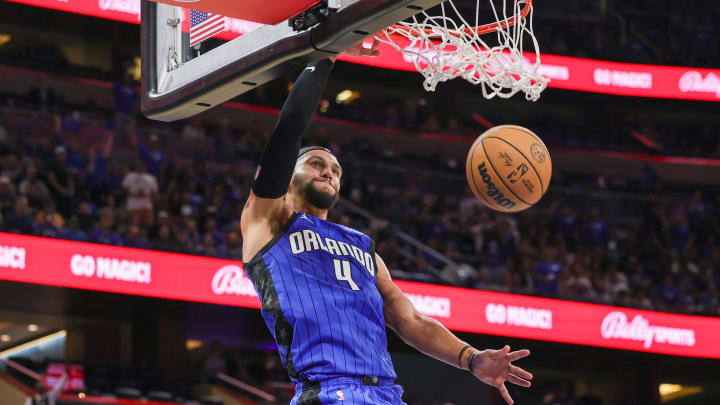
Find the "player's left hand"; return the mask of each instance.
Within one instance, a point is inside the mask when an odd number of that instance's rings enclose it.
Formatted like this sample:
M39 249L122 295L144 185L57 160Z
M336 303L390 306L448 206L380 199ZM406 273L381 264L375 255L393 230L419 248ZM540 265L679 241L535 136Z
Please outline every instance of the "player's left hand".
M514 402L510 396L504 383L507 381L514 384L525 387L531 387L532 374L518 367L511 364L514 361L528 356L531 352L527 349L511 352L508 344L499 350L494 350L488 349L481 352L475 357L472 364L473 368L472 372L475 377L487 384L494 386L499 390L500 394L507 403L512 405Z

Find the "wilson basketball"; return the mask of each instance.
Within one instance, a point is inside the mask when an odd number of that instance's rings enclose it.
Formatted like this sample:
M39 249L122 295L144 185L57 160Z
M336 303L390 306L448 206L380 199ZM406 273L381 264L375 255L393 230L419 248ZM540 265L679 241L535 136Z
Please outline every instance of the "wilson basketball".
M474 194L492 209L503 212L517 212L528 208L537 203L547 190L551 179L552 166L549 153L543 142L531 131L523 127L512 125L501 125L490 129L478 137L471 147L467 158L466 173L470 187Z

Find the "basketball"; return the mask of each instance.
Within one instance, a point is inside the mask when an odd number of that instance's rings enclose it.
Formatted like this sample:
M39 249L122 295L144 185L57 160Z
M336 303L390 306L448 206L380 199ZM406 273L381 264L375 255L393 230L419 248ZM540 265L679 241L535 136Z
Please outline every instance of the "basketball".
M512 125L501 125L489 129L475 140L469 151L466 164L466 173L469 185L474 194L488 207L501 212L516 212L524 210L536 204L547 191L551 179L552 167L549 153L543 142L531 131L523 127Z

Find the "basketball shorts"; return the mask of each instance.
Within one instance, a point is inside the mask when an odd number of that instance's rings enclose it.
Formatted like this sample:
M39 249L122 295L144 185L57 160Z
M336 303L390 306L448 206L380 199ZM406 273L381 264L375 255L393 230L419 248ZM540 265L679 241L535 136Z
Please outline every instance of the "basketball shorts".
M296 393L290 403L292 405L406 405L402 399L403 389L392 380L368 376L363 377L339 377L319 382L306 381L296 385Z

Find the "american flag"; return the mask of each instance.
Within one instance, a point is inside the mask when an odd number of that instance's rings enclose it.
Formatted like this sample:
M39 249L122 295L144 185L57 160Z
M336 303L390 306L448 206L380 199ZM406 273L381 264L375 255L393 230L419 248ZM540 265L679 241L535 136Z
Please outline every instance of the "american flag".
M224 16L217 14L194 10L190 10L190 45L191 47L211 37L225 29L225 20Z

